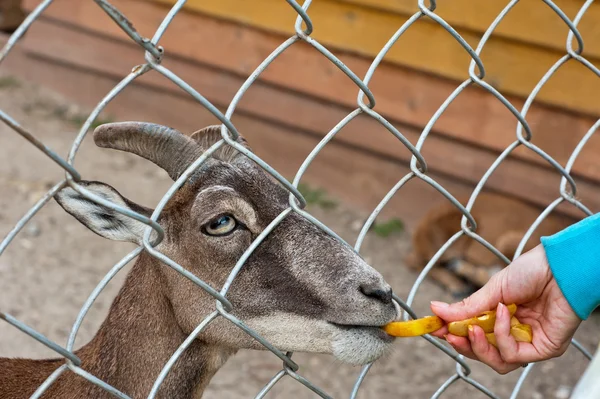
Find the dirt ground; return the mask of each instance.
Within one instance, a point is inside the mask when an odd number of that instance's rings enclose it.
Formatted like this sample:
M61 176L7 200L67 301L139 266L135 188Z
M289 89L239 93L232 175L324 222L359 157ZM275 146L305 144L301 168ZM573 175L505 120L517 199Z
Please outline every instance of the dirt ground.
M76 315L91 291L113 264L132 249L131 245L111 242L93 234L64 212L51 201L23 231L0 258L0 310L11 314L61 345L65 344ZM429 398L455 370L455 363L423 339L398 339L393 353L375 364L360 391L359 398L397 397L402 398ZM0 124L0 237L4 237L35 201L64 175L55 164L4 124ZM62 156L66 156L85 111L48 91L11 78L0 77L0 108L21 123ZM76 167L87 180L103 180L116 187L127 197L147 205L156 204L171 183L166 174L148 162L128 154L98 150L87 138L77 156ZM253 398L281 367L281 362L269 352L241 351L218 372L205 394L206 398ZM563 357L537 365L525 383L520 398L566 398L587 365L587 360L572 347ZM368 236L362 251L367 260L382 273L400 297L406 298L417 275L405 268L401 260L409 247L409 235L405 232L384 238L373 235ZM323 355L295 354L293 359L300 364L300 373L336 398L348 397L361 368L350 367ZM354 241L366 214L340 204L334 209L308 208L313 214L350 242ZM53 357L52 352L8 324L0 322L0 356ZM126 275L122 272L108 286L95 303L83 324L78 336L77 347L91 340ZM471 362L474 378L503 398L508 398L519 375L518 371L503 377L477 363ZM266 397L273 398L316 398L312 392L290 378L283 378ZM439 287L426 280L421 287L414 307L420 315L428 314L429 300L452 300ZM588 349L593 350L600 337L600 317L596 313L590 320L583 323L576 336ZM485 396L465 382L457 382L442 396L448 398L477 398Z

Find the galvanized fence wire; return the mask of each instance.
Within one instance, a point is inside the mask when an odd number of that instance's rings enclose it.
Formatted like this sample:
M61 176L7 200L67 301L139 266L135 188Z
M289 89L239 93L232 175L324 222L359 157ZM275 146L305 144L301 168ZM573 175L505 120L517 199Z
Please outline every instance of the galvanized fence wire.
M227 298L228 289L251 254L279 223L293 212L302 216L323 230L358 252L372 224L389 201L409 181L416 178L428 183L461 211L463 217L455 235L448 240L428 263L416 280L406 300L394 295L394 299L404 310L404 320L417 317L411 306L422 282L444 252L459 238L466 235L484 246L507 264L511 261L477 233L477 224L470 211L479 194L495 170L517 147L524 146L550 164L562 177L556 199L539 216L522 239L515 256L519 256L530 236L544 219L561 203L567 202L581 211L583 217L591 214L590 210L576 198L577 188L570 171L580 152L600 126L600 119L582 138L564 167L532 142L533 133L527 122L527 112L541 89L563 65L569 62L579 62L600 77L600 70L583 56L583 39L576 27L593 0L587 0L572 22L551 0L540 0L540 6L550 7L569 29L564 56L557 60L532 90L521 111L485 80L486 75L481 53L494 30L519 0L510 1L488 28L474 50L451 25L435 13L436 3L418 0L415 5L415 14L401 26L383 47L362 80L330 51L311 36L313 25L309 14L310 0L301 5L293 0L285 0L297 14L294 35L285 41L264 60L241 86L224 114L182 79L160 64L165 52L158 42L185 3L179 0L170 10L151 39L142 37L121 12L105 0L94 0L132 40L145 49L145 62L137 66L100 101L83 124L66 160L46 146L11 117L0 110L0 119L50 158L65 171L65 177L44 195L18 222L0 244L0 255L32 217L61 189L69 186L88 199L147 224L142 244L115 264L94 289L82 307L70 333L66 347L62 347L10 315L0 312L0 318L47 346L65 359L65 363L49 376L31 397L38 398L65 372L74 372L120 399L130 397L81 368L81 361L72 351L78 331L89 309L110 280L144 250L186 277L215 298L215 310L202 321L173 354L157 378L148 398L154 398L173 365L192 342L215 318L224 317L253 337L283 361L282 368L255 397L263 398L275 384L286 376L294 379L323 398L330 398L328 394L298 373L299 367L292 359L292 353L283 353L229 312L234 308ZM150 218L121 207L86 190L79 182L82 178L73 165L80 146L98 115L120 93L140 76L151 71L159 73L186 92L222 122L222 139L206 151L178 178L164 195ZM174 261L155 249L165 235L157 220L165 205L193 172L209 158L214 151L226 145L232 146L259 165L290 191L289 207L278 215L254 241L240 258L220 290L212 287ZM357 107L328 132L305 159L291 183L265 162L235 141L239 134L231 119L237 105L246 92L270 63L299 40L307 43L338 67L358 88ZM344 126L361 114L366 114L381 124L413 154L409 172L394 185L372 212L362 227L354 246L348 244L322 223L304 210L306 202L297 188L305 171L318 154ZM375 109L376 100L368 84L389 50L421 18L428 18L441 26L457 41L471 58L467 79L455 89L434 114L423 130L417 143L413 144ZM455 98L470 85L476 85L490 93L512 113L516 120L516 140L503 151L479 181L466 206L458 202L444 187L428 174L428 166L420 151L436 122ZM456 362L456 369L431 397L441 397L447 388L458 381L468 383L491 398L498 398L493 392L470 377L471 370L465 360L451 348L427 334L425 339ZM43 0L12 35L0 53L1 62L53 0ZM363 367L352 390L351 398L356 398L372 364ZM510 397L516 398L534 364L529 364L522 373ZM591 354L574 340L573 344L586 358L591 359Z

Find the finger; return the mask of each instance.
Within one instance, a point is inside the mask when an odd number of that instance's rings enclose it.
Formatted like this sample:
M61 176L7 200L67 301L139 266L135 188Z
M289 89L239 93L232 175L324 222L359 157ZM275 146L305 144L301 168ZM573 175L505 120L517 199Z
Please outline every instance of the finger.
M438 330L431 333L431 335L436 337L439 338L445 338L445 334L446 336L448 333L448 327L445 325Z
M494 328L494 333L496 337L498 350L502 359L507 363L516 364L522 364L540 361L545 359L532 343L522 342L517 342L510 332L510 313L505 305L499 304L497 311L496 320Z
M494 334L496 338L498 351L503 360L509 363L516 363L520 361L517 356L515 356L518 350L518 346L516 341L510 332L510 314L507 308L504 304L500 303L499 302L496 313L496 319L494 327Z
M487 340L484 332L482 328L478 326L469 326L468 333L469 339L473 353L477 358L477 359L490 367L500 374L505 374L511 371L515 370L521 366L521 364L510 364L504 361L497 349L492 346Z
M463 337L456 336L451 334L445 336L446 341L460 354L471 359L478 360L476 356L473 352L471 348L471 344L467 338Z
M506 268L496 274L489 280L487 284L470 296L457 303L451 304L436 301L432 301L430 305L434 314L446 321L453 321L462 320L476 316L485 311L495 308L499 302L503 302L501 286L502 276L507 270Z

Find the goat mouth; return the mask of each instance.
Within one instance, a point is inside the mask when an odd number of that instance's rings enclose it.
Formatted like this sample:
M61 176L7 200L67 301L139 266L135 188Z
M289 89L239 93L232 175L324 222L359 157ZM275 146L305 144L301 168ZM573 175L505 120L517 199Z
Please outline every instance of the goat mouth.
M341 324L332 322L328 322L331 324L340 329L348 331L364 332L368 334L376 337L386 342L392 342L396 338L388 334L383 330L383 326L364 325L346 324Z

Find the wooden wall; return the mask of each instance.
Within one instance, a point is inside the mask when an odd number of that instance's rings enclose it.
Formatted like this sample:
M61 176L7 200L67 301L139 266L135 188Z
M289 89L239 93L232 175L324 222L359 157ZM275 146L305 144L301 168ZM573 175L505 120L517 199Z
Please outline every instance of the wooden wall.
M566 24L547 6L536 1L523 1L513 8L487 43L482 58L486 66L486 79L504 93L527 96L535 83L560 56L564 55L568 30ZM370 58L375 57L389 37L418 10L416 0L319 0L310 5L309 14L315 27L312 37L330 46ZM398 44L389 51L385 61L398 65L456 80L466 79L470 57L444 28L432 20L424 18L407 30ZM237 0L189 0L183 8L215 17L248 25L288 36L294 34L295 13L285 1L273 0L242 1ZM600 104L595 100L600 81L592 74L579 74L585 70L574 63L567 66L564 71L549 83L546 90L539 95L539 99L547 103L575 110L600 114ZM472 47L476 47L483 33L509 1L503 0L490 0L479 2L467 0L439 2L436 12L455 28ZM588 10L580 30L586 41L586 54L593 60L600 60L600 29L593 24L600 22L600 4L593 4ZM584 0L563 0L555 2L569 17L574 18ZM168 5L176 4L176 0L153 0Z
M245 95L233 120L260 156L290 177L320 138L356 106L357 87L328 60L306 43L296 43L271 65ZM244 80L268 54L293 33L295 12L282 0L190 0L160 41L166 50L164 64L222 109L226 107ZM134 44L94 2L56 0L29 31L13 64L14 71L58 90L78 101L93 105L134 66L143 62L143 50ZM413 143L438 107L468 74L469 56L443 28L425 19L411 27L385 58L370 86L377 100L376 110L386 117ZM468 194L501 151L515 139L516 120L498 100L477 87L466 89L439 119L423 149L433 177L456 195ZM386 130L370 118L363 116L350 123L317 159L306 175L307 181L327 188L334 194L368 211L406 173L411 154ZM541 75L565 53L567 27L543 2L520 2L501 24L482 54L488 80L519 109ZM315 25L314 37L330 49L361 78L382 45L415 10L415 0L319 0L308 11ZM527 116L537 144L563 164L600 113L600 78L576 62L570 62L545 86ZM120 97L107 110L118 119L142 118L191 131L216 120L173 84L155 73L149 73ZM522 147L496 171L486 188L544 206L558 196L559 176L539 157ZM473 46L507 1L480 2L459 0L441 3L437 11ZM592 138L573 168L581 197L593 210L600 210L600 139ZM442 197L423 182L412 182L394 199L385 215L401 216L410 225ZM112 4L124 13L143 36L151 36L174 0L112 0ZM584 55L600 66L600 5L593 4L580 26L586 45ZM583 2L578 0L555 1L572 19ZM40 0L24 0L26 9L31 10ZM579 216L567 207L564 211Z

